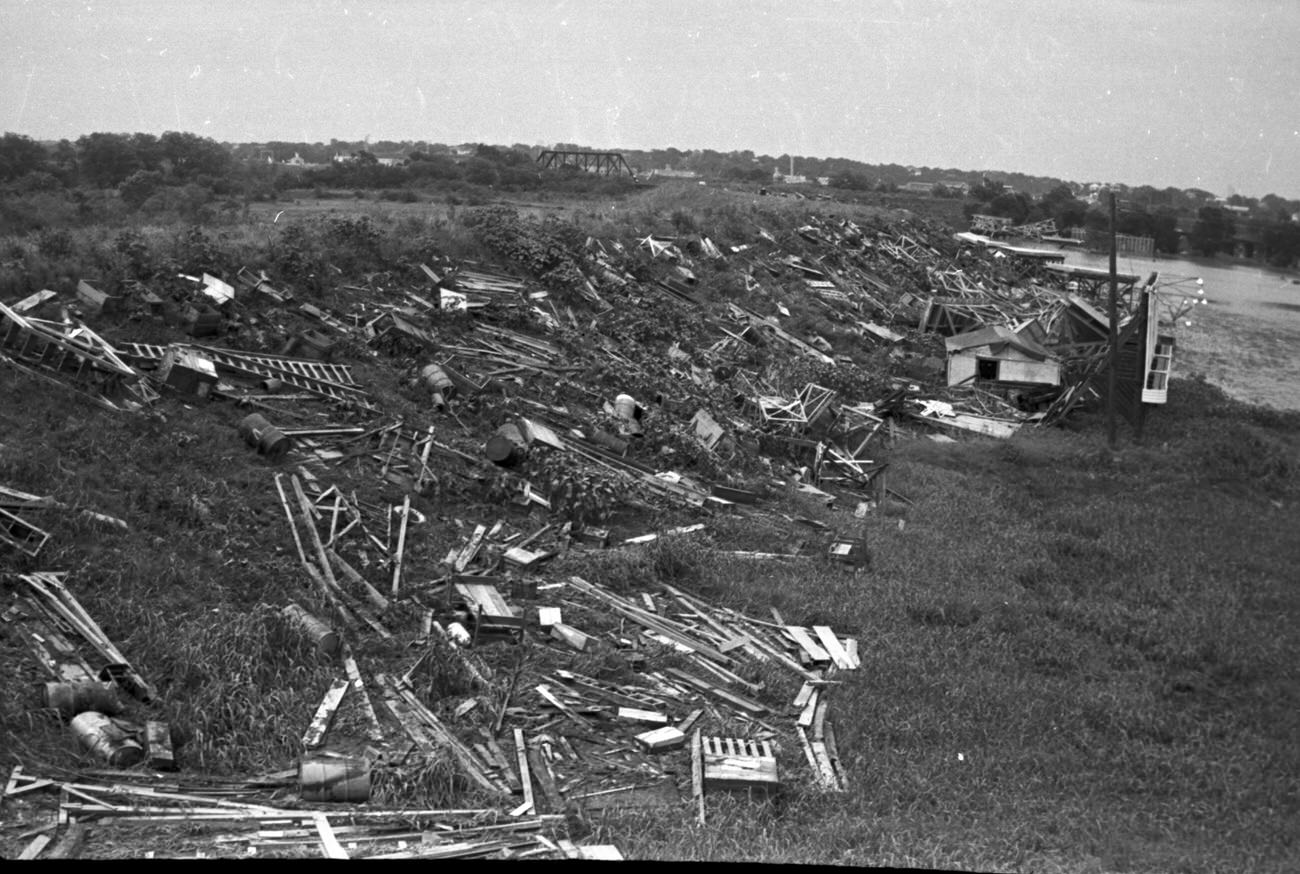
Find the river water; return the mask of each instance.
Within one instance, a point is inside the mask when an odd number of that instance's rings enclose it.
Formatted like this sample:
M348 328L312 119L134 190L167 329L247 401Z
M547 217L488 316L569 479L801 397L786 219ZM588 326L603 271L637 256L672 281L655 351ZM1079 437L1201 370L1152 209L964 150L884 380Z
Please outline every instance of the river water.
M1199 373L1237 399L1300 411L1300 285L1292 281L1298 276L1254 265L1221 263L1166 257L1151 259L1120 255L1117 260L1117 271L1141 276L1143 283L1154 270L1160 273L1156 286L1165 301L1177 304L1184 300L1205 299L1206 303L1193 305L1177 324L1173 375L1186 377ZM1108 255L1067 250L1066 264L1108 269Z

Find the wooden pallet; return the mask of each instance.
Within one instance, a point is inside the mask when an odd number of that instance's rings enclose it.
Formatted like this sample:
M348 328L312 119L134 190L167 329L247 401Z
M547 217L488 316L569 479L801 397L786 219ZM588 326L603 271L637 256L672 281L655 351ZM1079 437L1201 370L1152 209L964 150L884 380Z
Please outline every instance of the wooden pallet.
M780 785L776 759L770 742L742 739L705 736L701 738L703 757L703 777L705 790L724 789L753 789L767 791Z

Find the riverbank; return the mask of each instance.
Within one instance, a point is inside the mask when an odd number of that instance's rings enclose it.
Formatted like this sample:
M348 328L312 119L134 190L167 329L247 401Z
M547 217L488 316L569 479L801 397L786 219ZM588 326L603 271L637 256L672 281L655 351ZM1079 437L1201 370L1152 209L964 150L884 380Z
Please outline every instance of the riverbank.
M1117 259L1117 270L1147 278L1153 271L1159 274L1155 289L1164 291L1172 301L1203 298L1207 303L1193 307L1175 327L1177 347L1174 363L1175 374L1193 377L1201 375L1237 399L1287 410L1300 410L1300 357L1294 354L1300 346L1300 285L1291 284L1294 273L1243 263L1220 263L1213 260L1163 256L1153 259L1122 256ZM1108 270L1108 255L1067 249L1065 263Z

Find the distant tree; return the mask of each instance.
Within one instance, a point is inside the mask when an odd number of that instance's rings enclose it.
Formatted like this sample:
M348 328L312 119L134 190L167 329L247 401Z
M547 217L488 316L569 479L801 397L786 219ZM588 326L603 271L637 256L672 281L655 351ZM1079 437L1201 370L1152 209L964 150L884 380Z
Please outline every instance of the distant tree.
M65 186L75 184L78 167L78 153L75 145L67 139L61 139L55 146L50 157L51 168L63 179Z
M1272 216L1274 220L1285 222L1290 221L1291 216L1300 211L1300 201L1294 200L1287 200L1271 192L1260 199L1260 206Z
M1088 203L1073 197L1068 200L1056 203L1050 215L1059 229L1065 229L1084 226L1088 210Z
M138 132L131 135L130 141L135 153L137 162L142 170L151 171L160 169L164 158L163 148L159 138L151 134Z
M475 156L465 160L462 166L465 180L477 185L490 186L495 184L498 180L498 169L494 162Z
M845 170L831 176L831 185L836 188L862 191L871 189L874 184L873 180L863 173Z
M170 131L164 133L160 139L160 146L163 157L170 163L173 174L181 180L192 180L201 175L217 177L225 173L232 162L230 153L220 144L208 138L201 137L191 133Z
M1154 240L1154 247L1156 251L1172 254L1179 252L1181 236L1177 224L1177 212L1171 207L1166 206L1159 209L1151 218L1151 235Z
M164 177L160 171L138 170L121 183L118 187L119 195L124 203L134 209L138 209L164 186Z
M1005 188L1002 184L983 179L980 183L972 188L969 193L969 199L981 204L987 204L1003 194Z
M1022 224L1029 220L1034 207L1027 195L1017 192L1005 192L992 199L988 204L989 215L1011 218L1015 224Z
M1264 229L1262 236L1263 255L1270 265L1287 268L1295 266L1300 259L1300 226L1290 220L1288 216L1287 220L1270 222Z
M1210 205L1201 207L1197 214L1197 219L1190 236L1191 246L1209 258L1229 246L1235 231L1235 222L1231 213L1217 206Z
M100 187L109 187L118 185L140 167L130 136L123 134L97 132L81 136L77 141L78 165L85 180Z
M39 143L23 135L6 132L0 140L0 180L9 181L24 176L29 173L44 169L47 162L47 153Z

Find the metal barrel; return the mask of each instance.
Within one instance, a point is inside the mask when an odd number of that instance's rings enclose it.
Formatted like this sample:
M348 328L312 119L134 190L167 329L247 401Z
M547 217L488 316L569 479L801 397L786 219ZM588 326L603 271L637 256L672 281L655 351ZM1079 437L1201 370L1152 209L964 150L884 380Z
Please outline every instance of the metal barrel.
M80 713L94 711L110 715L118 714L124 709L115 684L90 681L72 683L49 682L44 685L44 695L47 708L58 710L63 719L68 720Z
M430 364L421 369L421 380L433 391L446 395L452 394L456 386L444 369L439 364Z
M628 448L628 442L612 435L600 428L594 428L590 437L592 441L602 445L620 455L624 455Z
M257 412L245 417L239 424L239 431L247 443L272 460L276 460L286 454L291 444L291 439Z
M114 767L129 767L138 763L144 758L145 754L142 746L120 728L107 716L99 712L87 711L76 716L71 720L70 728L82 746Z
M370 798L370 762L366 758L346 757L300 759L299 774L300 800L310 802L365 802Z
M635 399L626 394L620 394L615 398L614 407L617 415L621 418L627 420L632 420L636 418L637 406Z
M527 453L527 442L519 428L514 423L506 423L498 428L496 432L488 439L484 452L488 459L501 466L509 467L518 463Z
M296 604L290 604L283 608L282 613L314 642L322 653L328 656L332 656L337 653L341 645L341 638L335 631L315 616Z

